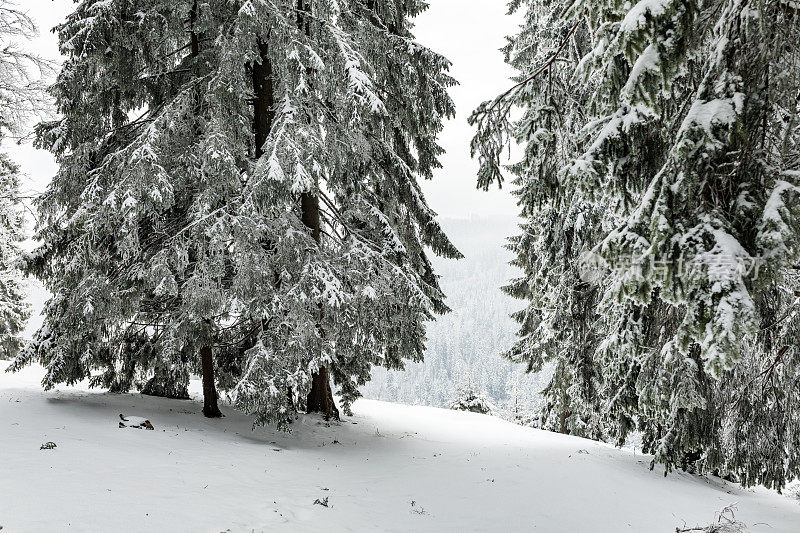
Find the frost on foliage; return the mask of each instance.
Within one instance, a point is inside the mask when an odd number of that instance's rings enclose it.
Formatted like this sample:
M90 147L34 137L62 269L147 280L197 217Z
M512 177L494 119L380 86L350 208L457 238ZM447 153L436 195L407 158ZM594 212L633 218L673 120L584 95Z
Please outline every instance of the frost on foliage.
M526 148L522 159L511 167L525 223L522 234L509 241L525 276L510 283L507 292L530 302L516 317L521 325L519 342L505 355L535 371L551 360L556 372L544 392L546 404L541 416L548 428L623 442L632 430L642 431L644 447L669 469L725 470L748 484L759 483L780 487L797 473L797 412L782 407L788 399L779 390L793 387L786 371L794 366L793 326L794 273L800 261L800 227L798 223L798 80L800 28L793 9L779 2L732 0L695 1L665 0L574 2L567 8L550 0L513 0L510 7L525 12L525 23L506 48L508 61L520 70L519 84L495 100L482 104L471 118L478 130L472 146L480 163L479 186L501 180L500 153L513 138ZM770 447L774 468L761 468L763 436L776 427L785 427L778 445ZM758 402L754 390L769 390L778 389ZM603 269L584 269L587 258Z
M25 124L31 116L42 112L46 104L45 91L45 79L51 68L49 64L25 49L25 41L35 38L37 30L32 20L14 3L4 0L0 0L0 81L0 142L11 135L18 136L24 133ZM25 235L23 209L20 187L21 176L17 166L5 153L0 153L0 359L11 359L18 356L23 346L22 333L30 311L25 300L25 285L20 267L21 251L19 246Z
M304 407L313 374L324 365L331 373L347 409L375 364L395 369L422 357L426 321L447 309L426 249L447 257L459 257L423 197L417 179L431 177L442 150L435 141L443 120L453 115L447 60L413 41L410 19L425 7L424 1L388 0L369 2L314 0L176 2L159 0L132 11L127 1L82 1L57 31L66 62L53 90L62 118L38 126L38 143L55 153L61 168L40 201L39 246L27 264L55 296L47 305L45 323L23 362L39 361L49 369L44 386L91 377L93 384L123 391L156 375L182 381L189 372L199 372L199 347L212 345L219 386L239 408L253 414L257 422L288 422ZM301 197L306 194L319 202L320 237L317 241L301 217Z
M472 384L470 379L467 383L458 385L448 406L451 410L467 411L482 414L492 414L496 409L491 404L485 394L477 390Z
M43 114L48 105L46 96L47 78L52 73L53 65L27 49L26 42L38 36L38 30L33 20L22 8L21 3L8 0L0 0L0 81L0 129L4 137L10 133L16 136L22 136L26 134L25 128L29 119Z
M23 238L23 230L24 222L19 194L19 176L17 168L4 154L0 154L0 359L10 359L16 357L23 346L22 333L29 314L28 305L25 301L25 286L18 264L20 257L19 243Z

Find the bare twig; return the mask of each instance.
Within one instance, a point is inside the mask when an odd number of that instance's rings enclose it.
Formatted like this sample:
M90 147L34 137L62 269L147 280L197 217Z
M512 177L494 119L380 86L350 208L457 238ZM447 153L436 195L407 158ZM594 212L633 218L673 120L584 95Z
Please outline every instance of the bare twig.
M516 90L526 85L551 67L556 61L559 55L568 43L570 39L583 20L583 17L579 17L571 28L567 35L561 43L558 48L544 64L531 74L510 88L495 99L491 106L487 109L487 113L491 112L497 105Z

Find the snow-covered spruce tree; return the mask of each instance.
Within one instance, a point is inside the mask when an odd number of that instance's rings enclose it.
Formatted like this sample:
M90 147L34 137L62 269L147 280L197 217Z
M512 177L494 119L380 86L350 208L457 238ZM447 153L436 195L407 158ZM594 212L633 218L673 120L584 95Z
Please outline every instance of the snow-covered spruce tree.
M713 404L719 406L722 422L718 446L713 449L711 464L721 472L732 474L745 485L763 483L783 489L783 481L797 477L800 466L800 447L797 442L800 431L800 355L797 348L800 344L800 269L790 269L780 284L772 287L757 300L757 307L762 319L755 341L743 346L741 362L722 376L734 386L716 386L713 391Z
M529 300L529 306L514 316L521 323L520 340L504 355L513 361L525 364L529 372L538 372L546 362L554 361L554 375L543 392L544 404L539 425L544 428L591 438L600 438L604 435L599 420L598 363L595 358L596 338L594 329L598 290L579 268L579 258L597 243L599 221L605 214L603 192L598 192L597 201L571 201L559 180L558 169L566 165L570 153L577 151L586 143L580 134L584 124L584 109L589 99L589 90L572 88L571 72L588 49L588 32L571 20L560 18L563 3L542 1L531 7L519 35L510 40L504 51L507 61L523 73L528 73L533 65L542 72L528 80L528 74L518 80L520 84L498 100L483 104L474 117L481 120L481 135L473 141L473 151L488 159L480 168L479 186L486 187L493 182L501 183L500 155L510 136L528 141L522 161L511 167L523 217L522 234L511 238L509 247L517 256L513 262L525 275L503 289L512 296ZM515 106L524 109L521 119L512 124L509 119Z
M22 275L16 263L19 258L19 244L24 236L23 230L24 222L19 195L19 168L4 154L0 154L0 359L11 359L17 356L23 344L21 336L29 311L25 298Z
M776 323L791 315L796 302L787 290L787 275L800 260L797 196L800 191L796 92L800 62L798 14L793 2L728 0L663 0L626 3L577 1L564 8L546 0L515 0L511 9L528 9L523 30L509 42L510 59L523 73L519 86L477 110L473 118L479 129L472 148L481 160L480 186L500 180L499 155L510 136L526 145L526 158L515 168L526 226L524 235L511 243L527 276L512 285L512 294L532 300L522 316L522 339L511 355L535 368L548 356L566 368L573 353L587 347L578 337L557 339L555 349L538 325L566 300L559 261L548 263L546 256L563 257L575 244L555 234L540 217L553 207L569 229L580 227L579 251L567 259L573 269L580 252L593 252L607 276L589 276L592 296L578 295L578 301L593 313L591 357L597 377L599 401L590 405L609 437L620 443L636 425L644 433L644 447L669 469L675 466L738 475L746 484L762 483L779 487L800 472L796 457L800 432L795 411L787 406L785 389L797 386L790 374L797 349L788 333L778 335ZM763 436L774 426L784 428L780 445L770 447L773 467L764 465ZM551 389L567 391L568 402L580 396L557 371ZM528 45L541 35L551 53L532 54ZM523 109L522 121L509 122L508 115L515 106ZM772 387L782 393L754 395L754 387ZM556 129L547 124L547 109L558 117ZM546 37L557 27L562 36ZM554 156L538 155L548 147Z
M37 56L30 53L20 46L20 42L34 38L37 30L32 20L13 3L6 0L0 0L0 81L0 143L9 135L19 134L28 119L44 107L43 77L49 69L49 65ZM17 265L20 254L19 243L24 239L24 220L20 192L20 175L18 166L4 154L0 152L0 359L13 359L22 347L21 334L30 311L25 301L22 274Z
M63 119L39 127L39 142L56 153L61 168L40 203L42 245L28 263L54 294L33 348L18 360L18 366L36 359L46 365L45 387L93 376L93 384L125 389L136 375L186 376L187 369L203 373L207 412L216 414L216 385L229 391L235 405L255 415L257 423L290 421L299 409L337 415L329 383L332 376L347 409L374 364L400 369L405 359L422 359L426 320L447 309L424 247L453 258L459 255L439 228L416 179L430 177L440 151L434 139L454 109L445 89L453 83L446 73L449 62L413 41L409 20L426 6L418 1L164 1L85 0L58 30L66 62L54 90Z
M495 410L484 393L478 390L473 386L471 378L467 383L462 383L457 386L448 405L450 409L455 410L468 411L481 414L490 414Z

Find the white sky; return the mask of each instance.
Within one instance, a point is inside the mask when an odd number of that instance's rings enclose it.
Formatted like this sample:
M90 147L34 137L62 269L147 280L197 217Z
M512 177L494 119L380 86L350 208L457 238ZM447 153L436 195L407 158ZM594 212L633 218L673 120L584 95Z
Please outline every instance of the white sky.
M457 116L447 123L440 138L440 143L447 151L441 160L443 167L436 174L433 180L423 185L430 205L443 217L491 216L496 215L510 216L518 214L518 210L507 185L500 191L496 186L487 192L476 190L477 163L470 158L469 145L474 131L467 121L472 111L483 101L493 98L511 85L509 79L515 72L504 63L502 54L499 50L505 43L505 36L515 33L518 18L507 16L506 0L429 0L430 9L416 20L416 36L418 41L447 57L453 64L451 73L461 84L450 91L456 105Z
M494 187L487 193L476 189L476 163L470 158L469 145L473 130L467 123L468 116L479 103L495 96L508 87L513 71L504 63L500 48L505 44L505 36L514 33L517 19L506 15L506 0L429 0L430 9L415 20L417 41L448 57L453 63L451 74L461 83L451 91L457 110L457 116L446 124L439 141L446 151L441 160L443 167L437 171L433 180L422 184L430 206L443 218L514 216L519 212L507 184L501 191ZM57 37L50 31L74 9L73 0L16 0L16 4L31 15L40 29L40 36L28 47L45 58L58 60ZM33 148L30 143L21 145L4 142L4 148L20 166L25 176L22 190L35 193L42 192L56 171L55 161L48 152ZM32 281L29 299L32 303L34 314L29 321L26 333L30 334L41 325L40 310L48 295L38 282Z

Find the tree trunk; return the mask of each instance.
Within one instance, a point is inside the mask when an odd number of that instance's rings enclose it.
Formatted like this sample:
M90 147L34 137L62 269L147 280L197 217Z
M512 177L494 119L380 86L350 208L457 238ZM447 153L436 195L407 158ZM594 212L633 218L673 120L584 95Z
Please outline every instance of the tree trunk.
M333 418L337 420L340 418L339 411L335 404L330 383L329 371L324 367L322 367L313 375L312 388L307 398L307 413L317 412L323 414L326 420Z
M303 193L301 196L301 212L302 221L306 226L312 230L312 236L317 243L320 243L321 230L320 225L319 199L316 194L308 193Z
M203 415L209 418L217 418L223 416L218 407L218 397L215 383L213 353L211 345L207 345L200 348L204 402ZM196 58L199 56L199 48L200 40L195 28L198 16L198 1L194 0L189 14L190 36L190 49L191 57ZM195 117L199 117L201 112L201 96L198 90L194 90L195 110ZM195 134L200 134L199 119L195 127ZM194 63L193 68L197 74L198 65Z
M571 433L567 424L568 420L571 415L571 413L567 411L562 411L559 416L560 420L560 433L569 435Z
M318 412L323 414L326 420L333 418L338 420L340 416L334 400L330 383L329 371L323 366L312 376L312 388L307 398L306 413ZM301 197L301 206L302 222L312 230L312 236L316 242L320 243L321 232L320 223L319 200L317 194L303 193Z
M253 104L254 155L256 160L260 159L264 154L264 147L275 119L273 70L269 54L268 44L259 38L257 42L261 62L255 62L249 65L252 75L254 99ZM287 396L290 405L294 406L294 397L292 387L287 387ZM275 286L279 288L281 281L277 269L274 275ZM269 320L262 318L262 328L266 331ZM264 246L268 249L272 247L269 240Z
M253 106L254 106L253 128L255 140L255 158L259 159L263 154L263 147L271 130L275 115L274 106L273 74L267 44L259 39L258 44L261 62L251 64L252 72L254 96Z
M201 348L202 376L204 401L203 414L209 418L218 418L223 416L218 407L218 397L215 384L213 354L211 346L206 345Z
M339 412L335 404L330 384L330 377L328 369L323 366L312 376L312 388L307 398L306 413L318 412L323 414L326 420L332 418L339 419ZM305 226L311 229L313 239L319 244L321 236L319 197L315 194L309 192L301 194L301 219ZM297 25L306 35L310 35L311 29L310 23L311 19L307 15L311 13L311 4L306 0L297 0Z

